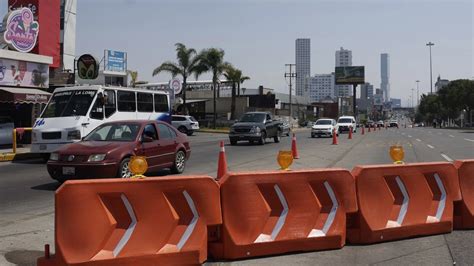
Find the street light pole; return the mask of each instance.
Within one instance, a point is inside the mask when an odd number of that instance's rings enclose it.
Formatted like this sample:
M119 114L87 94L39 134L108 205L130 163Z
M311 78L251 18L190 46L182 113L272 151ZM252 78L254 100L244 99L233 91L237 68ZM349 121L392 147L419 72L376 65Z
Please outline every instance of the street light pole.
M425 45L428 46L429 46L430 58L430 94L433 94L432 79L432 58L431 47L434 46L434 43L430 42Z
M419 82L421 81L417 80L416 79L417 89L417 106L419 106Z
M297 77L297 73L293 73L291 68L295 66L295 64L285 64L285 67L289 67L289 72L286 72L286 69L285 72L284 77L287 78L288 76L289 80L289 111L290 121L291 123L292 115L292 79Z
M411 100L412 104L412 108L414 108L414 100L413 102L414 98L414 94L413 96L414 90L412 87L411 92L412 90Z

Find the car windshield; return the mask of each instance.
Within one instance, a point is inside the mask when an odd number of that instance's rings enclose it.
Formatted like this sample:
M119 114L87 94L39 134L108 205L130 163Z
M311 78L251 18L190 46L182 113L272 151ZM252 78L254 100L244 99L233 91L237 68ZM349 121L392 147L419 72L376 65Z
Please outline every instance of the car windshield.
M196 122L198 121L192 116L191 116L189 117L191 121Z
M87 113L94 97L97 91L93 90L78 90L76 91L64 91L55 93L45 109L42 116L44 118L56 117L79 116L85 116Z
M318 120L316 123L316 125L331 125L332 123L332 121L330 120Z
M111 124L104 124L100 126L93 130L90 134L86 136L84 140L87 141L134 141L136 138L141 125L133 123L113 123Z
M266 115L262 113L250 113L243 115L240 120L240 122L263 122L265 119Z
M338 120L338 123L352 123L352 119L348 118L342 118Z

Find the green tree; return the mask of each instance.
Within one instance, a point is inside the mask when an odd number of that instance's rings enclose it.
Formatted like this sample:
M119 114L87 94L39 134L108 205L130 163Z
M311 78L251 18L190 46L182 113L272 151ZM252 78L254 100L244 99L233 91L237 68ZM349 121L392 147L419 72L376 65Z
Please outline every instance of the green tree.
M442 104L448 111L450 117L457 117L462 110L464 110L469 114L474 110L474 80L460 79L449 82L449 84L438 91L439 98ZM472 117L469 115L468 114L469 119ZM473 122L469 120L470 124Z
M187 48L184 44L180 43L176 43L177 63L169 61L162 63L159 67L155 68L152 75L155 76L162 72L170 72L173 78L179 75L182 77L182 87L183 109L184 113L187 114L186 99L186 95L187 81L188 77L194 74L197 80L198 75L202 72L198 71L200 56L197 55L195 49L191 48Z
M199 64L197 73L200 74L208 71L212 73L213 93L213 127L216 128L217 113L216 110L216 95L217 85L219 78L229 66L229 63L224 61L224 54L225 54L224 50L215 48L210 48L202 51L199 55Z
M130 81L129 83L131 87L135 87L137 83L138 75L138 71L135 71L129 70L127 71L129 76L130 76Z
M249 77L245 76L242 75L242 71L236 68L229 64L223 73L227 80L232 82L231 105L231 115L230 119L233 120L235 119L236 97L236 89L238 88L239 96L240 94L240 84L244 82L246 80L250 79Z

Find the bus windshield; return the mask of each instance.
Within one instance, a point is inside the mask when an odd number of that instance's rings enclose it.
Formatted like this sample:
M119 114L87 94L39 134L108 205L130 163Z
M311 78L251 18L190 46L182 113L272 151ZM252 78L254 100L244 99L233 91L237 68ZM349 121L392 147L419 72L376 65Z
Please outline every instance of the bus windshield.
M55 93L45 109L43 113L42 118L60 117L77 116L85 116L88 110L97 91L93 90L79 90L75 91L66 91Z

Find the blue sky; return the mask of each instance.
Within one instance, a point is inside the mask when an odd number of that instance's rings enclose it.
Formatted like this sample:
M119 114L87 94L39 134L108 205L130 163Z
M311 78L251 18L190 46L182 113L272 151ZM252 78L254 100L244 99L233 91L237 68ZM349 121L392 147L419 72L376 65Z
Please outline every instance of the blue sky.
M76 54L89 53L102 57L104 49L113 49L128 52L129 69L139 70L139 79L151 81L169 81L169 74L161 74L155 78L151 76L153 69L165 60L175 60L174 43L181 42L198 50L210 47L224 48L226 59L252 78L243 87L255 87L262 85L281 91L287 91L287 84L283 76L285 63L294 63L295 52L294 47L296 38L303 37L311 38L311 74L330 73L334 68L334 52L342 46L353 51L353 65L365 65L367 81L380 88L380 53L387 52L391 58L391 97L400 98L406 103L412 88L416 88L415 80L420 79L420 91L425 92L429 90L429 52L425 44L429 41L434 42L433 53L433 71L434 79L440 74L443 79L474 78L474 39L473 21L474 5L472 0L453 1L423 0L390 1L380 0L340 1L311 1L229 0L203 1L101 0L79 0L77 8L77 35ZM209 78L204 76L199 79Z

